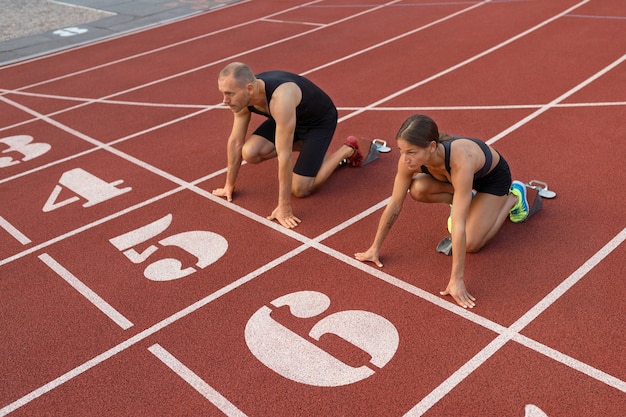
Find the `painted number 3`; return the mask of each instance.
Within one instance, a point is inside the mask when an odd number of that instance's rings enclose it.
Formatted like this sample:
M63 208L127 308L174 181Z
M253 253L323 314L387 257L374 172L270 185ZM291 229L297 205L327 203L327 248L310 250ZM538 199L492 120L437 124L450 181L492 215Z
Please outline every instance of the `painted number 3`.
M0 142L8 146L9 147L1 152L2 154L19 153L19 159L12 156L4 156L0 157L0 168L3 168L11 166L34 159L46 153L51 149L51 145L44 143L33 143L33 137L26 135L17 135L0 139Z
M202 269L217 261L226 252L228 245L227 241L221 236L212 232L196 230L178 233L158 240L160 247L173 246L181 249L194 256L197 260L194 266L183 267L183 263L180 259L164 258L150 263L144 270L144 277L154 281L169 281L185 277L197 271L196 267ZM166 230L172 222L172 214L168 214L160 219L139 228L110 239L110 243L119 250L133 263L140 264L144 262L160 249L156 245L147 243ZM147 246L140 252L136 251L139 245Z

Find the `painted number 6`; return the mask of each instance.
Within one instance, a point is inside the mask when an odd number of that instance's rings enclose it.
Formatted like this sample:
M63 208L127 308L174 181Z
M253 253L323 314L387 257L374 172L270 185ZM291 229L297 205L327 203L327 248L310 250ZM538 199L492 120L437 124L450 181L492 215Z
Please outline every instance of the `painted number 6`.
M217 261L226 252L228 245L227 241L220 235L206 231L189 231L172 235L159 240L158 244L162 246L176 246L193 255L197 258L196 267L202 269ZM136 264L143 263L159 249L156 245L152 244L140 253L135 250L136 246L152 239L166 230L172 222L172 214L168 214L162 218L139 228L113 238L109 240L111 244L124 253L127 258ZM195 267L182 268L181 260L170 258L164 258L149 264L144 271L144 277L154 281L169 281L185 277L197 271Z
M245 339L249 349L256 358L266 366L285 378L301 383L316 386L329 387L346 385L365 379L387 364L395 354L399 344L399 335L394 325L382 316L364 310L351 310L336 312L321 318L311 329L306 338L296 333L277 322L271 316L272 308L264 305L252 315L245 328ZM327 310L330 305L330 300L325 294L314 291L299 291L282 296L270 302L273 307L289 306L290 312L296 318L314 318ZM309 340L319 341L324 334L334 334L367 353L371 359L369 364L358 367L353 367L341 361Z

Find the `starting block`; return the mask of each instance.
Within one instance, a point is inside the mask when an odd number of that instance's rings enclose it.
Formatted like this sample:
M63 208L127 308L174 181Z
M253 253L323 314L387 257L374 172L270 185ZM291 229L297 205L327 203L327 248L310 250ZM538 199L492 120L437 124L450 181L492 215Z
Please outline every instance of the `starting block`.
M362 154L366 148L367 149L367 153L364 157L359 166L363 166L368 164L374 161L380 157L380 153L386 153L391 151L391 148L389 148L384 140L380 139L369 140L364 138L358 138L358 148ZM346 164L346 160L339 164L342 166Z
M548 184L544 182L537 180L532 180L525 184L527 191L527 198L530 209L529 214L527 218L532 216L542 208L542 198L552 199L556 197L556 193L553 191L548 189Z
M378 152L385 153L387 153L391 151L391 148L387 146L387 142L381 139L375 139L371 142L376 145Z
M548 184L544 182L542 182L538 180L531 180L530 182L526 184L527 187L538 191L538 193L541 197L551 199L556 197L556 192L553 191L548 189Z
M528 184L525 184L527 189L526 191L528 204L529 208L529 212L528 215L524 221L525 221L540 210L542 207L542 198L540 194L538 189L528 186Z
M529 213L526 219L532 216L542 208L542 198L552 199L556 197L556 193L553 191L548 189L548 184L538 180L532 180L525 184L527 191L527 199L529 207ZM452 243L451 236L445 236L438 244L436 248L437 252L442 253L447 256L452 255Z
M451 236L446 236L448 237L443 238L438 244L436 248L437 252L443 253L444 255L449 256L451 255L452 251L452 245Z
M358 143L359 149L363 150L368 149L368 151L363 160L361 166L367 165L368 164L379 158L379 148L375 142L367 139L360 138Z

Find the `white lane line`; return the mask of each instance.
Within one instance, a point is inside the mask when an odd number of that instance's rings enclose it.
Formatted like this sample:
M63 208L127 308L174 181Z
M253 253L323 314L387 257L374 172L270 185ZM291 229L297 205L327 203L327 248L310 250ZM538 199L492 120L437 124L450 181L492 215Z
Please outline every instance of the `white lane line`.
M155 344L147 349L152 353L180 377L228 417L245 417L246 415L227 399L190 369L181 362L159 344Z
M390 107L380 106L372 108L368 108L367 111L379 112L396 111L400 112L413 111L457 111L480 110L530 110L539 109L547 105L547 103L541 104L521 104L499 105L477 105L447 106L396 106ZM602 101L596 102L557 103L551 107L558 108L598 107L626 106L626 101L616 101L612 102ZM363 106L341 106L336 108L340 111L357 111L366 108Z
M626 20L626 16L608 15L588 15L574 14L570 14L565 17L576 18L591 19L612 20Z
M593 82L622 63L626 60L626 54L625 54L587 79L540 108L490 139L485 143L492 144L495 142L529 122L553 107L557 104L579 91Z
M500 335L491 342L478 353L444 381L404 415L406 417L414 417L421 416L459 384L468 376L478 368L488 359L507 343L509 339L507 336Z
M626 239L626 227L564 281L519 319L465 364L456 371L404 415L412 417L421 416L457 386L468 376L485 362L511 339L528 347L538 353L561 362L569 367L593 378L623 391L626 387L626 383L599 370L543 345L517 333L524 327L537 317L543 311L558 299L569 289L604 259Z
M428 83L467 65L496 51L534 32L560 18L569 12L578 8L589 2L591 0L583 0L583 1L552 17L547 19L531 28L512 37L494 46L459 63L406 87L376 101L365 107L360 111L356 111L340 118L340 122L348 119L356 116L371 108L391 100L404 94L420 86Z
M122 350L131 345L135 343L140 339L138 338L131 338L133 339L129 339L127 344L119 345L118 351ZM109 357L114 355L116 353L112 350L107 352L100 357L99 358L103 360L104 360ZM84 365L88 368L87 369L92 366L94 366L98 363L91 361ZM83 369L85 368L80 368Z
M626 227L610 241L590 258L567 278L541 300L514 323L509 328L517 334L525 327L543 312L585 276L621 244L626 240Z
M39 255L39 259L55 272L103 313L123 329L126 330L133 326L133 323L126 318L97 294L48 254L44 252L44 254Z
M10 235L23 245L27 245L27 244L31 243L31 240L15 227L8 221L1 216L0 217L0 227L7 231Z
M13 180L27 175L77 158L99 150L104 149L105 145L102 143L86 150L35 167L29 170L18 173L12 176L0 179L0 184L11 181ZM107 146L112 146L142 135L179 123L186 120L200 115L210 110L212 110L209 108L190 113L149 128L139 131L118 139L106 143ZM1 96L0 100L4 100ZM49 117L52 115L48 115L45 117Z
M572 357L547 346L539 342L522 335L517 334L511 339L551 359L561 363L607 385L626 393L626 382L579 360Z
M49 99L71 101L82 103L114 104L118 105L165 108L186 109L207 109L214 106L206 104L187 104L181 103L149 102L143 102L123 100L117 100L97 99L85 97L69 96L57 94L41 93L15 90L11 90L0 88L0 93L5 95L10 94L18 95L24 97L28 97ZM226 109L230 109L224 105L222 105Z
M392 0L384 4L375 6L369 9L321 26L250 49L243 51L237 53L200 66L159 79L133 87L126 90L116 92L100 98L90 100L62 110L55 114L62 113L117 96L125 94L161 83L193 73L211 67L220 63L228 62L245 55L255 52L308 35L315 32L356 18L402 1L403 0ZM179 43L159 48L155 50L145 52L105 64L68 74L27 86L12 90L10 91L15 92L31 88L61 79L87 72L131 59L137 57L150 54L157 51L191 41L187 40ZM315 0L305 4L297 6L254 20L250 21L213 32L213 34L234 29L260 21L265 18L283 14L289 11L301 8L320 2L322 0ZM354 55L349 55L341 60L346 60ZM492 0L484 0L481 4L490 2ZM208 34L193 39L197 39L211 35ZM215 104L211 106L219 106L219 104ZM340 62L340 60L333 62Z
M222 296L247 283L277 266L298 255L309 247L306 245L302 245L273 260L231 283L221 288L189 306L179 311L102 353L25 395L0 409L0 417L3 417L69 381L79 375L98 365L152 335L214 301Z
M161 102L147 102L106 99L97 99L82 97L69 96L8 90L0 88L0 93L8 93L20 96L49 99L54 99L87 103L112 104L124 106L168 108L197 110L201 112L211 110L231 110L222 103L214 104L185 104ZM379 106L375 107L359 106L337 106L338 111L358 111L362 110L371 111L414 111L418 110L427 111L494 110L539 109L550 103L533 104L476 105L420 106ZM554 108L581 107L626 106L626 101L593 101L591 102L559 103L552 104ZM38 119L35 118L0 128L1 131L27 124ZM48 116L54 116L67 110L63 109L58 112L49 113Z
M435 20L409 31L403 33L392 38L387 39L371 46L360 50L324 64L301 73L301 75L307 75L309 74L361 55L419 32L447 21L472 10L490 3L493 0L483 0L458 11L454 12L439 19ZM388 7L393 6L394 1L384 5ZM338 22L334 22L332 25L336 24ZM341 22L342 20L337 21Z

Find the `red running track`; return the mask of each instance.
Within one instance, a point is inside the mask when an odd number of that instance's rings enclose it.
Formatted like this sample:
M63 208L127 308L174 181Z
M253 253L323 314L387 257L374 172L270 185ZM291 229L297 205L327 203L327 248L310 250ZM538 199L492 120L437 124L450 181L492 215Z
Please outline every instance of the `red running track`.
M278 2L246 1L169 24L0 68L0 322L2 333L0 415L83 416L87 415L372 416L622 416L626 403L624 272L626 222L618 209L626 203L624 166L626 127L626 5L620 0L588 0L451 2L356 0L314 1L286 0ZM526 223L508 224L482 252L468 256L465 278L478 306L468 312L439 294L446 284L451 260L433 250L445 231L448 208L408 202L382 250L383 269L355 261L352 254L368 247L392 185L397 154L392 137L402 121L414 112L431 114L443 131L483 138L505 155L517 180L543 180L559 195ZM388 140L392 150L364 168L339 170L317 195L293 203L302 224L291 232L265 219L274 207L277 192L276 163L242 167L233 203L214 198L209 192L224 183L225 145L232 117L222 106L216 80L219 70L233 59L248 63L254 70L283 69L306 75L325 89L340 109L340 124L331 149L339 147L348 134Z

